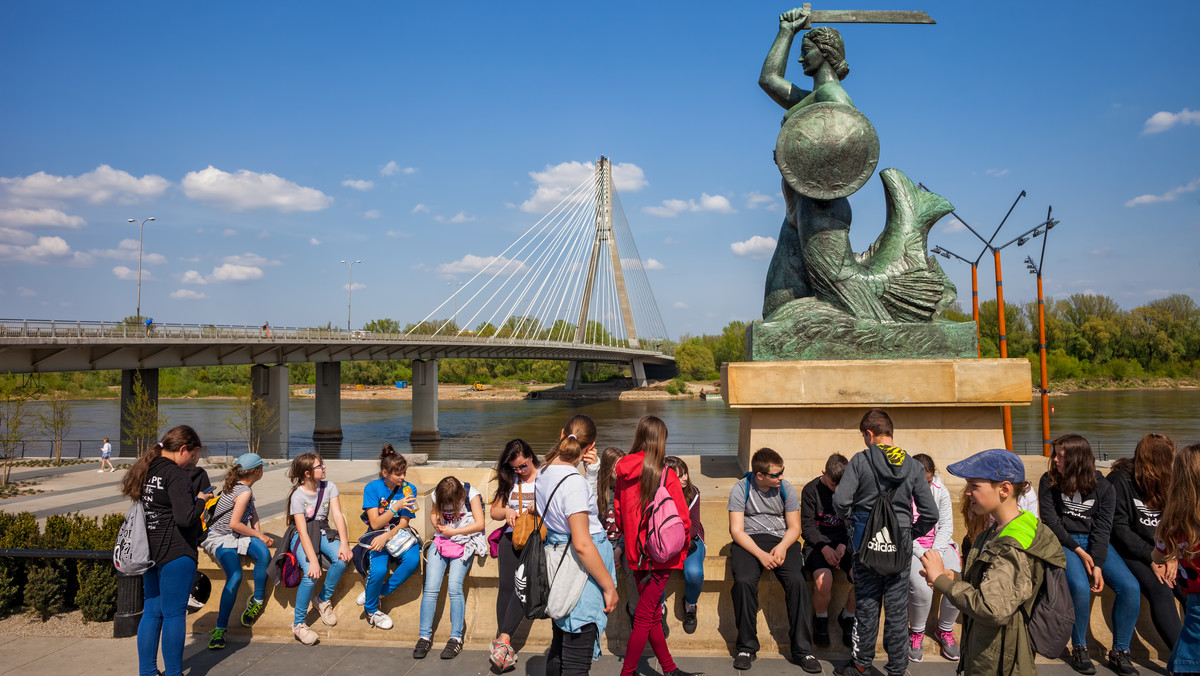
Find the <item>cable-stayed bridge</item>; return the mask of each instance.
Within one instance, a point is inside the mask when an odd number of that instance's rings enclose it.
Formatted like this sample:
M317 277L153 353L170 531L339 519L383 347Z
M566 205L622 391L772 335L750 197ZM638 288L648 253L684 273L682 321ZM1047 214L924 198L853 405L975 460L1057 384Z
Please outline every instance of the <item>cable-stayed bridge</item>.
M413 441L437 440L437 360L446 357L568 360L567 388L579 387L583 362L628 364L635 387L645 384L647 376L664 378L673 373L673 358L659 351L668 336L631 231L613 184L611 163L602 156L593 174L475 275L454 288L454 293L405 333L387 334L341 330L157 323L152 330L120 322L88 322L68 320L0 320L0 373L122 369L122 412L128 408L135 379L157 399L158 368L181 366L252 365L252 394L270 405L279 430L269 436L287 440L287 364L315 362L317 375L315 441L340 441L340 361L411 359L413 368Z

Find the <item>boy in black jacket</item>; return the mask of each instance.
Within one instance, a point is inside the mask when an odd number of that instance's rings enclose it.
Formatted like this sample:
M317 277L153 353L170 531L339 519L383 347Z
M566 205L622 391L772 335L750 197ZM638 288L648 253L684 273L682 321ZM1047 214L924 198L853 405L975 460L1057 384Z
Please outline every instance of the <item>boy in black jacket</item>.
M852 555L849 549L849 538L844 523L833 508L833 497L848 463L843 455L835 453L829 456L822 474L808 483L801 491L801 530L804 543L804 568L814 579L813 605L815 614L813 641L818 647L828 647L830 643L828 613L833 581L833 569L839 568L852 577ZM854 592L852 586L845 605L838 618L844 645L850 648L854 617Z
M893 424L887 413L880 409L870 409L860 421L860 431L868 448L851 458L834 496L834 507L838 514L852 529L852 543L856 552L866 544L863 537L868 516L882 490L893 490L892 505L901 532L893 534L892 541L910 557L914 534L928 533L937 523L938 509L925 477L924 467L901 449L892 445ZM856 556L853 569L856 592L856 611L850 662L835 671L838 676L863 674L871 669L879 627L880 607L884 612L884 646L888 656L887 673L891 676L905 675L908 659L908 571L885 576L863 566ZM914 523L912 516L915 502L917 517Z

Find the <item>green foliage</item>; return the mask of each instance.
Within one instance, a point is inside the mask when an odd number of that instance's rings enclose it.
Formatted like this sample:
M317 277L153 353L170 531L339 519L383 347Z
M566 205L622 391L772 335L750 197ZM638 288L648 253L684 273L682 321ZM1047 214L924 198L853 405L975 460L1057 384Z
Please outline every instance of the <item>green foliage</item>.
M32 421L27 406L30 395L29 381L9 373L0 378L0 461L4 464L0 477L0 485L8 485L12 464L22 446L25 436Z
M34 565L29 574L28 580L25 586L24 595L26 607L44 621L63 607L66 591L65 581L57 565L52 564Z
M372 320L365 323L362 328L365 331L384 334L396 334L401 333L402 328L399 322L393 319L382 318Z
M142 381L139 373L135 372L132 379L130 405L122 416L121 427L123 442L132 444L139 456L148 450L158 439L160 430L166 426L169 418L159 412L156 399L150 396Z
M115 610L117 587L115 571L109 561L36 560L26 559L0 558L0 610L17 605L24 605L45 618L71 601L80 609L86 621L110 620ZM19 549L54 549L111 551L124 518L121 514L108 514L101 520L76 513L51 515L40 533L34 514L27 512L16 514L0 512L0 547Z
M713 352L698 340L691 339L678 346L675 352L676 366L679 373L684 376L691 379L703 379L716 368Z
M680 392L679 388L675 384L673 380L666 385L664 389L668 394L673 395L678 395Z

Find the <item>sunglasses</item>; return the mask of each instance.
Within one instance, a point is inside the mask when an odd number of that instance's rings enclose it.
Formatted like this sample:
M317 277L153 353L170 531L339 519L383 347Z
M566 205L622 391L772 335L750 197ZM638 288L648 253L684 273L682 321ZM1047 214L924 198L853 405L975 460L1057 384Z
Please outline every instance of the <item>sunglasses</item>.
M515 472L520 473L526 471L530 466L529 462L525 462L525 463L515 466L510 465L510 469Z
M779 472L773 473L762 472L761 474L766 477L773 479L779 478L784 474L784 470L782 468Z

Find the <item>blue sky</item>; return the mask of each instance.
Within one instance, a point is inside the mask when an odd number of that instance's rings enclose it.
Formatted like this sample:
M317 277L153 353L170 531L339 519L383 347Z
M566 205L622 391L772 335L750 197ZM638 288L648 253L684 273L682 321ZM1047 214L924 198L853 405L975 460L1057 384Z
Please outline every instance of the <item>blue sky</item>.
M757 77L785 6L771 3L112 3L0 3L0 315L8 318L117 319L135 312L137 229L127 218L146 219L141 308L158 321L304 326L345 323L347 268L340 259L363 259L354 269L354 325L379 316L417 322L440 303L476 260L497 255L552 206L554 191L575 186L579 166L605 155L622 165L617 188L670 334L715 332L730 320L758 317L767 262L782 218L779 175L771 156L782 112L757 86ZM1020 190L1028 191L998 239L1005 241L1044 218L1049 204L1062 222L1051 234L1045 267L1047 293L1104 292L1128 308L1175 291L1200 297L1200 54L1195 41L1200 5L1192 2L1005 5L926 1L819 5L815 9L925 9L937 26L841 25L851 71L843 84L881 136L880 168L895 166L948 198L966 221L990 233ZM881 183L875 178L852 197L854 245L863 250L882 229L884 210ZM1021 261L1031 247L1011 247L1004 255L1007 301L1030 300L1036 290ZM980 251L974 238L947 216L929 240L971 258ZM969 267L946 261L964 306L970 307ZM981 268L982 298L993 296L991 263ZM787 77L804 87L795 47Z

